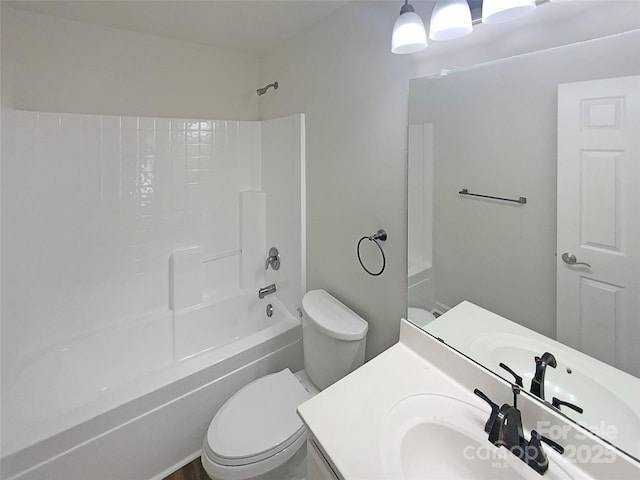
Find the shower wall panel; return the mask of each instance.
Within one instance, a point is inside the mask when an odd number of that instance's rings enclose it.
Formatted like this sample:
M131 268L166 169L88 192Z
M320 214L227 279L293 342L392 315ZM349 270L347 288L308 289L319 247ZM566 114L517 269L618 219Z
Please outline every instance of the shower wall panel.
M168 309L169 257L174 250L201 246L205 260L221 256L220 260L204 261L204 295L239 287L239 192L261 189L261 122L168 119L9 111L4 116L3 134L15 126L15 147L2 160L2 273L3 361L11 358L11 365L53 343Z

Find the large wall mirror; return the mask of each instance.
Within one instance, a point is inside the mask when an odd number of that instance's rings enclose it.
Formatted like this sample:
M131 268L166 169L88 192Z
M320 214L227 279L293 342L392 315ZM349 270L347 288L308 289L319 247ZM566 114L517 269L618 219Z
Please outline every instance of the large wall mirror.
M640 30L411 80L409 97L408 230L408 319L513 383L516 377L498 364L503 362L522 378L526 393L543 363L553 375L553 393L562 403L534 394L546 403L638 459L640 454L640 192ZM447 324L445 312L459 307L465 300L507 319L520 329L479 341L489 328L480 315L469 311L466 325ZM580 355L571 369L563 355ZM612 425L613 433L602 432Z

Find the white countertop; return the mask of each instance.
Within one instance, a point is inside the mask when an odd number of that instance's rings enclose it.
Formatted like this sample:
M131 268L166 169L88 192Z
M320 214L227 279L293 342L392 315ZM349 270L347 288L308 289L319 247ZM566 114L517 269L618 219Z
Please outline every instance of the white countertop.
M396 344L347 377L300 406L298 411L320 445L330 456L333 463L345 479L370 479L385 478L382 456L378 454L380 447L380 432L384 420L392 406L407 396L418 393L431 393L448 394L473 402L484 408L482 401L456 383L402 344ZM488 417L490 410L485 404Z

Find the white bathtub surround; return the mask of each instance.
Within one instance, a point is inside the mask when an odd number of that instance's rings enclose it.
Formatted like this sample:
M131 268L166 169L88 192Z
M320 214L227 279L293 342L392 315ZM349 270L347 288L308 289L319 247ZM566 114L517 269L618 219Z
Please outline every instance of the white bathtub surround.
M408 301L409 307L416 307L431 311L436 307L434 270L432 266L433 248L433 139L433 123L409 124L408 131L408 270Z
M209 299L210 304L182 310L175 314L174 339L174 357L177 362L248 336L257 331L271 327L284 319L288 312L277 297L272 295L264 299L258 299L255 288L237 291L223 296ZM272 304L274 311L272 317L267 317L266 308L268 304ZM215 309L212 314L211 305L215 305Z
M434 166L433 155L433 124L429 123L413 124L408 125L408 241L409 275L432 265L433 235L432 236L433 220L433 170Z
M419 265L413 265L417 268L413 271L410 266L408 278L408 303L409 307L416 307L431 311L437 308L437 304L435 298L435 287L434 270L430 265L423 264Z
M61 341L127 322L168 308L169 258L174 251L200 245L204 258L239 249L239 192L262 188L253 171L260 170L260 122L249 122L123 117L14 111L16 155L3 158L3 218L13 219L3 225L2 274L11 281L4 284L2 308L3 326L2 363L3 373L39 351ZM239 259L236 255L204 264L203 296L239 287Z
M306 291L306 198L305 115L294 115L262 122L262 191L267 192L267 203L266 248L262 262L263 267L268 249L273 246L277 247L281 255L281 265L279 270L275 271L270 268L265 272L265 284L278 283L278 295L289 310L294 313L300 306L302 297Z
M241 224L240 231L242 252L241 269L241 276L240 280L242 287L246 287L258 285L266 285L264 264L266 257L265 253L268 250L266 240L267 226L266 222L267 212L267 197L264 192L252 191L240 192Z
M2 219L2 469L0 478L81 478L80 468L96 456L92 475L103 471L107 478L150 478L197 455L206 426L221 403L246 382L288 366L293 372L302 368L299 320L288 313L299 306L304 289L303 278L303 225L303 115L265 122L168 119L3 111ZM280 249L285 267L268 279L278 284L278 293L259 303L256 290L262 286L268 242ZM123 457L125 445L127 458L141 457L113 472L105 451ZM135 424L148 428L163 451L150 452ZM182 408L182 396L193 393L198 405ZM254 210L243 211L241 196L252 197ZM191 378L189 390L174 390L183 377ZM276 312L270 320L265 314L267 303L272 303ZM269 226L287 225L284 233L268 231ZM200 417L183 422L192 408ZM253 283L243 272L243 267L254 272ZM173 413L154 418L155 410ZM171 438L172 423L178 438ZM229 370L216 367L222 361Z
M170 281L169 306L174 312L186 308L195 306L202 303L202 298L204 278L203 271L203 255L202 248L197 246L172 252L170 259L169 274Z
M299 145L302 134L291 126L304 127L302 115L265 122L268 126L263 135L261 122L166 119L8 111L3 126L3 143L13 139L15 154L3 156L3 241L2 258L4 282L2 309L3 325L2 363L3 375L35 353L56 343L168 309L169 258L175 252L198 245L202 250L203 262L203 297L220 294L240 287L240 192L263 192L272 204L291 204L289 210L274 208L267 213L276 217L283 211L292 218L270 218L269 225L288 225L286 235L270 234L269 243L276 242L283 255L283 268L277 281L296 286L298 307L304 286L300 284L301 246L289 246L301 241L301 201L301 175L293 176L291 172L301 170ZM269 143L265 166L272 156L290 162L263 168L262 141ZM270 178L279 167L285 170L277 187ZM287 270L296 278L290 282L285 277ZM264 182L261 175L271 171ZM286 185L287 178L297 183ZM267 251L254 254L256 259ZM278 137L270 142L269 134Z

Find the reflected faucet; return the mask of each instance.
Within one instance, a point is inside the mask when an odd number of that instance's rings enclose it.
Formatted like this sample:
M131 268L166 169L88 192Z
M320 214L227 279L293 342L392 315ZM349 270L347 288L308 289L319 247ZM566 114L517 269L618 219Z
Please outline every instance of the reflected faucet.
M570 408L578 413L582 414L584 410L583 409L583 408L569 402L560 400L556 397L552 397L552 406L558 409L562 406L566 406L566 407Z
M553 368L557 368L557 362L553 354L546 352L540 357L535 357L536 367L535 374L531 383L530 392L543 400L545 399L544 384L546 368L549 366Z

